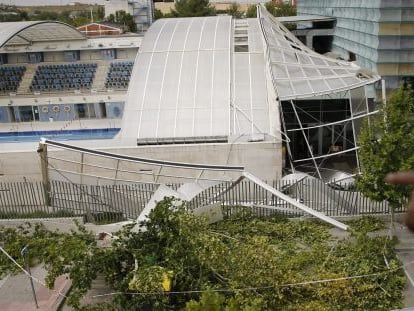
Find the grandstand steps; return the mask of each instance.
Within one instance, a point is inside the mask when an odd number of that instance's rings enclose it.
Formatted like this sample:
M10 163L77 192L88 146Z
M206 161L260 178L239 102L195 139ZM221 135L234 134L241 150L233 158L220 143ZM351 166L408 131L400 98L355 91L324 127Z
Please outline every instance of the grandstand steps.
M25 94L30 93L30 89L29 88L36 72L37 66L37 64L26 64L26 69L25 74L24 74L17 90L17 94Z
M103 61L101 62L97 62L98 64L95 74L95 77L92 85L92 89L99 90L105 90L105 83L109 68L109 65L110 63Z

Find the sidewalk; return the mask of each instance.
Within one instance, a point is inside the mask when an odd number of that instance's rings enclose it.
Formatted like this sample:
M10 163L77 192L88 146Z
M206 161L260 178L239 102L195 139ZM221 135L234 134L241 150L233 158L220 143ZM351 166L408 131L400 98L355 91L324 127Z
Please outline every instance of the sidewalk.
M66 277L62 276L57 279L55 283L55 290L50 290L35 281L33 281L39 308L36 308L32 293L30 282L28 276L23 273L18 273L20 274L5 277L3 280L0 280L0 311L30 311L34 310L41 311L55 311L63 301L65 294L69 291L71 282ZM40 266L31 268L32 276L43 282L47 272ZM59 295L60 291L63 295Z

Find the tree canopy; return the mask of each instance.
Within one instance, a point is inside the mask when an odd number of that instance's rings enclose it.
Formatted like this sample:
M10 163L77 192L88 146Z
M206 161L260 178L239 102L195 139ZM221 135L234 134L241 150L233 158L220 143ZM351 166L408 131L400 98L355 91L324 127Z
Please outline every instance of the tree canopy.
M108 17L108 21L115 22L122 24L125 28L125 31L136 32L137 28L136 24L132 15L122 10L118 11L116 11L115 14L110 14Z
M159 202L146 221L141 224L146 229L133 233L130 226L119 232L111 247L101 248L96 246L96 240L81 227L79 232L69 234L49 232L42 227L0 230L0 240L11 255L21 261L20 250L25 245L29 246L32 261L46 263L48 284L52 285L57 276L67 273L72 280L72 290L69 295L69 303L76 308L80 307L80 299L90 287L98 273L104 273L107 284L116 292L113 302L98 310L177 310L333 310L388 310L401 306L402 294L405 283L404 275L394 250L394 240L382 236L370 237L365 232L382 227L375 220L359 221L351 225L355 233L351 238L338 239L331 235L327 225L306 221L291 222L282 217L258 218L248 213L238 214L224 221L209 226L205 218L196 216L188 210L187 206L170 198ZM0 256L0 273L16 269L7 258ZM92 306L89 310L97 310Z
M214 8L212 8L208 0L178 0L175 2L175 6L171 13L172 17L190 17L211 16L216 15Z
M357 185L359 190L367 196L377 201L387 200L393 209L401 206L402 201L407 198L412 187L399 185L391 185L384 182L385 176L390 172L410 170L414 168L414 98L411 86L402 86L392 93L389 98L386 105L382 105L379 113L365 122L361 130L359 137L359 157L362 170L362 175L357 178Z

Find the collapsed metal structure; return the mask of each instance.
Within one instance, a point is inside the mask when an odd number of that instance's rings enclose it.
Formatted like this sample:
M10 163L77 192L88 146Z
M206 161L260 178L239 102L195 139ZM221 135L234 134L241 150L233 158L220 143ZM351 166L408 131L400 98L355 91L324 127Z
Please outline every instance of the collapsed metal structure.
M105 183L134 182L134 181L122 179L124 174L140 174L145 166L145 175L151 175L155 184L160 177L172 177L187 180L178 190L172 189L162 183L158 184L158 188L137 219L139 221L143 220L156 205L156 202L167 196L173 196L183 200L190 200L198 194L215 184L224 181L230 182L229 186L216 196L220 196L234 187L244 179L248 179L271 194L308 214L318 218L343 230L347 230L348 226L320 212L310 208L271 186L249 172L242 166L229 166L172 162L133 157L84 148L45 139L42 139L39 145L39 151L41 159L43 181L45 185L49 185L49 179L70 181L83 183L85 176L89 178L89 183L93 180L98 183L103 179ZM73 154L68 157L72 160L62 157L54 157L48 156L48 147L64 149L80 156L80 160L73 160ZM223 179L213 179L202 176L207 175L218 172L222 173ZM114 164L111 166L99 164L101 159L108 160ZM58 168L64 163L63 167L75 165L76 169L71 170ZM167 169L176 174L162 173ZM90 174L86 171L93 169L94 174ZM123 168L129 166L128 170ZM50 192L46 188L46 193Z

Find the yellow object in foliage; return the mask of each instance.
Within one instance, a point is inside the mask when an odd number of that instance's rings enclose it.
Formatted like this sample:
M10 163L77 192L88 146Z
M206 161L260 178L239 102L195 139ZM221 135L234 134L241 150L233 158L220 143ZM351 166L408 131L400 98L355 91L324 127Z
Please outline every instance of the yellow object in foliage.
M173 271L167 271L169 272L164 272L163 275L162 286L165 292L166 291L171 291L171 278L173 274Z

